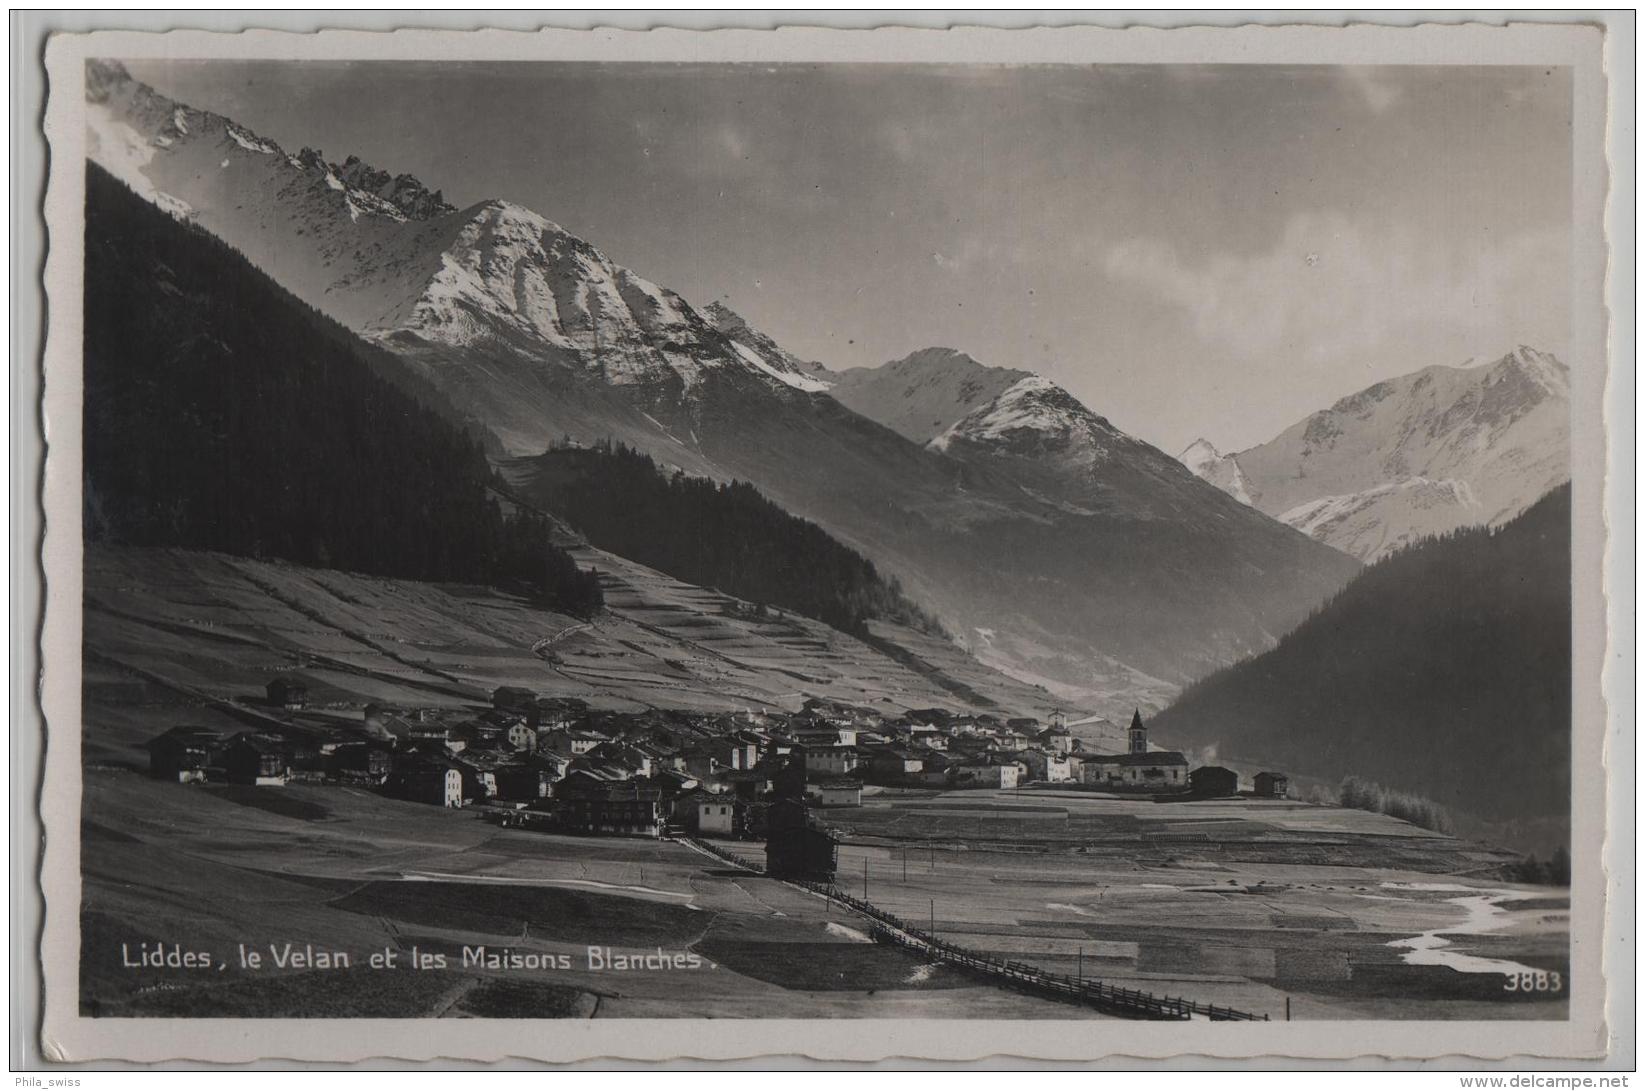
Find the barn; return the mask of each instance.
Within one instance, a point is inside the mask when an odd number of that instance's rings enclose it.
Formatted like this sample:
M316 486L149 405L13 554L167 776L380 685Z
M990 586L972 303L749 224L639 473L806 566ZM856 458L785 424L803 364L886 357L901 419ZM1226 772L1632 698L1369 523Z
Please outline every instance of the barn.
M833 835L812 818L803 802L785 799L774 802L767 810L766 868L769 875L781 878L795 878L821 882L832 882L837 866L837 843Z
M1285 774L1266 771L1258 773L1254 779L1255 793L1258 797L1279 798L1287 798L1289 789L1288 778Z
M1237 795L1239 788L1239 778L1236 772L1225 767L1215 766L1205 766L1192 770L1189 774L1189 784L1192 795L1208 797L1224 797Z

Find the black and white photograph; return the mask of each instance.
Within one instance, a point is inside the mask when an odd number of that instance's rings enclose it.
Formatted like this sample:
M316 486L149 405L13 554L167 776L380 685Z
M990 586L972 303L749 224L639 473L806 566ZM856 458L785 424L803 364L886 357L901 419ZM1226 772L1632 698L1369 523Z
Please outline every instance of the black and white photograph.
M1446 1027L1575 1041L1598 1026L1605 806L1601 493L1604 489L1603 118L1591 85L1599 37L1574 36L1552 62L1445 57L1344 64L1323 53L1016 59L926 51L900 57L679 54L392 48L345 38L321 49L78 38L55 59L69 137L53 136L52 186L70 205L71 287L50 306L74 330L47 365L48 487L66 491L56 546L68 558L65 716L46 713L51 744L72 735L62 802L73 861L46 913L74 939L53 1003L88 1034L217 1021L397 1020L434 1040L457 1021L759 1021L1064 1027L1084 1058L1118 1050L1118 1024L1179 1024L1179 1043L1332 1041L1308 1023L1418 1030L1450 1053Z

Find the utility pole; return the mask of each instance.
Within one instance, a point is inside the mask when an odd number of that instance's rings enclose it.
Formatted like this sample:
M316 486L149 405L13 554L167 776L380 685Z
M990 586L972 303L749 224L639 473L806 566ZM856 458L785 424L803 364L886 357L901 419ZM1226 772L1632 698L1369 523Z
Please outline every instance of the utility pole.
M1077 960L1077 983L1083 985L1083 945L1078 947Z
M866 854L863 859L864 887L864 891L863 898L865 902L868 901L868 874L869 866Z
M903 866L903 882L906 884L908 877L907 871L908 857L908 848L905 846L903 854L903 858L902 862Z

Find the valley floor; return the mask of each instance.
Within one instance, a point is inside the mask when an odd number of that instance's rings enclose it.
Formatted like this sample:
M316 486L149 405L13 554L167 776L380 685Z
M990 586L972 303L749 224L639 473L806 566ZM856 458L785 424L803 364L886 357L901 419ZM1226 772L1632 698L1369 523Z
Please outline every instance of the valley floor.
M482 589L415 584L177 551L89 551L86 562L81 1003L85 1014L236 1016L1101 1018L1097 1013L1013 992L866 940L866 922L803 890L727 867L680 843L505 831L472 811L447 811L349 787L181 785L148 778L143 743L180 722L239 731L266 714L252 696L270 676L299 663L317 686L307 717L357 723L364 702L476 708L496 684L636 706L724 708L785 700L795 673L827 671L840 698L911 708L964 688L1004 703L1032 698L944 656L940 642L900 632L903 661L801 618L755 624L725 612L733 601L628 567L607 573L611 614L592 627ZM839 884L961 946L1134 988L1286 1018L1563 1018L1569 986L1569 892L1496 882L1504 854L1368 813L1257 799L1164 804L1070 790L869 792L860 807L824 812L841 834ZM348 967L293 964L285 945L348 955ZM529 956L530 969L491 965L484 954ZM198 968L163 965L176 950L201 952ZM761 845L726 846L758 860Z
M797 887L730 869L679 843L502 830L471 811L442 810L341 787L236 788L164 783L125 768L87 769L84 819L82 1011L102 1015L294 1016L1099 1018L1096 1013L994 987L867 940L867 922ZM1055 794L969 792L885 798L827 816L850 831L840 853L839 885L869 900L964 947L1130 987L1285 1018L1357 1018L1561 1018L1568 979L1568 902L1565 890L1514 887L1465 875L1471 850L1370 814L1254 802L1178 805ZM207 953L206 969L130 967L145 942ZM1224 851L1198 837L1216 824L1263 828L1263 851ZM508 970L462 960L477 949L564 958L563 964ZM279 968L285 945L348 954L349 968ZM1040 835L1077 820L1093 832L1078 846ZM1507 990L1508 971L1542 973L1543 991ZM943 838L886 836L896 825L940 829ZM664 956L669 962L618 970L616 956ZM371 968L371 954L392 951L396 968ZM761 845L729 842L725 848L758 859ZM241 948L262 954L260 970L242 966ZM411 959L444 957L444 965L412 970Z

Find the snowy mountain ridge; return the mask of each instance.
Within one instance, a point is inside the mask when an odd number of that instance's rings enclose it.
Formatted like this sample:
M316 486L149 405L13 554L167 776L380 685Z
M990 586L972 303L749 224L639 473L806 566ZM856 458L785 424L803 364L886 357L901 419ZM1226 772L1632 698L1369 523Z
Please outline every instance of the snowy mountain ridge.
M1304 419L1267 443L1226 457L1201 440L1178 456L1193 472L1226 492L1325 543L1365 561L1373 561L1417 539L1474 524L1500 525L1570 477L1570 376L1568 367L1551 354L1521 345L1495 361L1464 367L1433 366L1367 387Z
M615 386L662 381L685 394L697 385L706 369L729 368L788 391L809 394L825 389L819 381L769 360L758 344L735 347L680 296L610 261L592 245L526 207L496 198L459 210L409 174L392 175L351 156L339 164L306 147L295 156L222 116L174 102L136 80L117 62L93 61L87 64L89 155L138 193L230 241L295 294L370 338L464 348L547 350L559 363L598 375Z
M1236 459L1231 456L1224 455L1206 439L1200 437L1177 457L1195 475L1207 481L1241 502L1250 506L1251 500L1244 477Z
M1045 682L1092 710L1159 707L1175 686L1267 645L1358 569L1354 561L1226 497L1157 450L1118 431L1054 384L1021 371L984 367L954 349L930 349L881 368L834 373L791 355L722 304L697 310L678 293L638 276L544 216L505 200L488 200L457 210L410 178L307 151L293 157L241 125L165 98L118 68L88 64L90 154L137 192L180 210L297 297L382 347L438 410L478 435L505 476L554 443L619 442L691 476L750 483L784 510L815 523L893 575L954 633L978 633L977 656L1019 678Z

